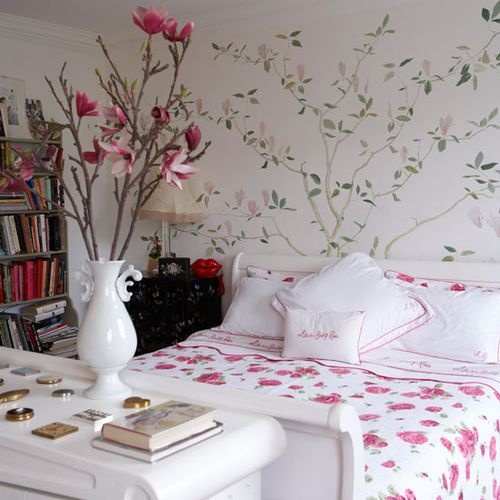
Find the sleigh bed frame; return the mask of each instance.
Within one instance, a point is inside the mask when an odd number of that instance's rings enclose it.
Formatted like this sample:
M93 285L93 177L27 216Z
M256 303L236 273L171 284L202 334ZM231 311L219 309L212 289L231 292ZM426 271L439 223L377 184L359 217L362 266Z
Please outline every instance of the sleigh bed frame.
M364 489L364 452L361 426L355 410L349 404L327 405L293 399L274 397L222 387L125 370L122 374L122 379L137 389L154 389L174 398L196 401L218 407L254 412L276 418L285 430L287 439L287 447L285 453L262 471L262 498L266 500L302 500L306 498L317 500L349 500L365 498ZM384 260L376 262L383 269L392 269L418 276L457 280L468 283L500 285L500 266L496 264L476 263L450 263L425 261ZM238 253L234 258L229 292L234 295L241 277L246 275L247 266L251 265L270 270L308 274L315 272L334 259L323 257L310 257ZM79 361L51 359L64 364L66 371L72 371L77 376L91 378L90 372ZM15 363L16 351L10 354L10 361ZM49 358L48 356L25 352L37 357ZM246 450L240 450L243 456Z

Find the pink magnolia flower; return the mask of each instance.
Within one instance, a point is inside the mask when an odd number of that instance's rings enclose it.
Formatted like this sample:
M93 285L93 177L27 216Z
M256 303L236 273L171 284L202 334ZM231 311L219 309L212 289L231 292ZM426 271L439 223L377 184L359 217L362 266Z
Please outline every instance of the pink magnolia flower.
M484 395L484 392L482 388L478 386L460 386L459 389L462 392L467 395L474 396L480 396Z
M146 33L150 35L156 34L162 32L166 29L168 11L163 7L157 7L155 8L151 7L147 8L143 7L137 7L132 13L133 22Z
M151 116L156 120L161 123L166 125L170 123L171 117L169 112L165 107L161 106L156 106L152 108L151 112Z
M441 117L439 121L439 126L441 133L442 136L446 136L453 123L452 117L448 114L445 118Z
M259 207L256 201L254 200L249 200L247 206L248 204L248 209L251 215L254 216L258 213L259 209Z
M410 403L395 403L388 406L388 408L392 410L410 410L415 408L415 405Z
M99 101L90 101L87 93L78 91L76 93L76 108L77 114L80 118L84 116L101 116L102 113L97 109L99 106Z
M270 199L270 195L268 190L263 190L262 192L262 196L264 204L267 207L269 205Z
M312 399L315 402L327 404L337 404L341 402L342 400L340 395L335 393L330 393L332 394L318 396Z
M456 487L459 475L459 469L457 464L452 464L450 470L450 490L453 491Z
M296 66L298 67L297 68L298 79L301 83L304 79L305 75L305 69L304 64L300 64Z
M122 177L132 172L135 159L135 152L126 147L128 142L126 137L122 137L118 141L114 140L109 143L101 141L98 145L109 154L107 156L112 163L112 174L118 177Z
M235 197L237 205L240 207L241 207L243 201L246 197L245 193L243 189L241 189L235 193Z
M105 157L107 152L100 148L98 139L94 137L93 141L94 151L87 151L83 152L83 157L86 162L100 166L101 166Z
M167 19L166 25L163 31L164 38L172 42L182 42L186 40L190 36L192 32L195 24L191 21L186 24L178 34L177 31L177 21L173 18Z
M422 63L422 68L426 77L428 77L430 76L431 68L431 61L430 61L427 59L425 59Z
M183 147L175 151L168 151L165 153L161 167L162 174L167 184L174 186L180 189L182 189L181 181L187 179L192 175L200 171L199 169L184 162L189 158Z
M205 373L201 375L195 379L197 382L206 383L214 385L223 385L225 384L223 375L219 372L214 372L212 373Z
M191 151L195 150L198 146L201 140L201 132L198 125L194 125L187 128L184 135L186 142L188 146L188 150Z
M257 383L262 386L274 386L281 385L282 383L281 381L274 379L266 379L258 381L260 382Z
M468 215L469 218L476 227L481 228L483 227L483 223L484 217L479 207L475 207L469 210Z
M257 51L258 55L263 59L267 59L269 53L269 49L267 48L266 44L262 44L258 46Z
M127 121L126 116L123 111L121 107L114 103L109 106L103 107L103 112L105 119L113 124L119 124L123 127Z
M387 446L388 444L378 436L375 434L371 433L367 433L363 435L363 443L365 447L372 446L370 447L378 448L382 448Z
M426 443L428 439L424 434L420 432L410 431L407 431L398 433L396 435L404 441L411 444L418 444L418 445Z

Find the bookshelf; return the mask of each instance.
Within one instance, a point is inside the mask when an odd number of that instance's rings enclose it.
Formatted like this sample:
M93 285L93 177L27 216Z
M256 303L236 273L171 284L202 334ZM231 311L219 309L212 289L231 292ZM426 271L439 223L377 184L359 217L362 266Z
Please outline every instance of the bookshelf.
M26 181L26 186L19 182L10 189L0 191L0 345L28 350L45 352L40 343L34 342L32 330L36 331L37 323L32 321L31 329L23 317L24 311L30 308L31 312L44 309L44 304L67 299L68 283L67 225L64 215L55 208L54 204L64 205L64 195L56 175L41 173L35 171L32 178ZM0 172L10 169L18 157L16 149L27 150L38 147L43 143L34 139L0 137ZM53 162L53 170L62 170L62 141L52 140L47 143L58 148L49 161ZM56 331L58 326L57 321L64 324L60 334L73 333L75 329L64 323L62 313L57 319L52 319Z

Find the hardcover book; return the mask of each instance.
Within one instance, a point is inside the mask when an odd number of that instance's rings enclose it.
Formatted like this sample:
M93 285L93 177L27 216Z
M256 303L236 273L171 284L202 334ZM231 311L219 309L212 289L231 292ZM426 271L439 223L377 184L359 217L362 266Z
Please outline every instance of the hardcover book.
M101 449L147 462L151 463L175 453L207 439L222 432L223 427L221 422L214 421L212 426L205 430L194 434L153 451L150 451L125 445L104 439L102 436L94 438L91 445L96 448Z
M104 424L102 428L102 437L108 440L146 450L155 450L212 427L215 409L204 406L172 400L167 402L141 410L109 423Z

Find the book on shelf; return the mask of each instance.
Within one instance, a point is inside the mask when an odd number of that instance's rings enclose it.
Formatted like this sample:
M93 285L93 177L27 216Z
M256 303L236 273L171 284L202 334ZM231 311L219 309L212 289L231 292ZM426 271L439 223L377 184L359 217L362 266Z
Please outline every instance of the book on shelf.
M44 313L52 311L58 309L67 307L67 299L58 299L56 300L48 301L41 303L31 304L22 308L23 314L31 315L35 315Z
M29 321L34 322L38 322L55 316L59 316L63 315L65 311L65 307L61 307L61 308L56 309L46 312L33 315L32 314L28 314L23 311L22 312L23 317Z
M200 432L206 430L214 425L215 408L172 400L139 411L123 417L111 423L104 424L101 437L114 442L145 450L153 451Z
M222 432L223 428L223 424L217 421L213 421L212 425L206 429L199 432L195 433L152 451L150 451L122 444L108 440L100 436L93 439L92 444L93 447L147 462L152 463L203 441Z

